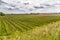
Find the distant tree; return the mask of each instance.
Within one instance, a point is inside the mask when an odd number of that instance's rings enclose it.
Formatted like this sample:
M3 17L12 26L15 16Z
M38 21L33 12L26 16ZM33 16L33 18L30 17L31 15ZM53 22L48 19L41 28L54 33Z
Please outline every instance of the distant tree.
M4 16L6 15L2 12L0 12L0 16Z
M29 14L36 15L41 14L39 13L31 13Z
M33 14L35 13L31 13L29 14Z
M12 12L11 15L14 15Z

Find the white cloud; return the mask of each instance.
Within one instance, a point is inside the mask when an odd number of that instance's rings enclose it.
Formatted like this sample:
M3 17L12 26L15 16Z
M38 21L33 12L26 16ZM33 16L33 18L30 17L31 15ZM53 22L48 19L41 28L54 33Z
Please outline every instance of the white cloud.
M60 6L60 0L1 0L9 4L8 4L15 5L15 7L12 7L10 5L5 5L5 7L2 7L2 8L11 8L14 9L14 8L20 9L16 11L16 10L15 11L13 10L13 11L11 11L11 12L24 12L25 11L25 12L60 12L60 7L59 7ZM49 4L50 6L49 7L43 8L42 9L37 9L35 11L34 6L37 6L37 7L42 6L42 5L39 4ZM28 5L24 5L24 3L29 3ZM5 13L6 11L2 10L2 9L0 9L0 11L4 11ZM58 3L59 5L58 6L54 4L57 4ZM33 11L29 11L29 9L31 10L32 9ZM43 7L45 7L45 5L43 5ZM24 11L21 11L21 10L24 10ZM7 11L10 12L10 11ZM1 8L1 7L0 8ZM51 7L52 7L52 8Z

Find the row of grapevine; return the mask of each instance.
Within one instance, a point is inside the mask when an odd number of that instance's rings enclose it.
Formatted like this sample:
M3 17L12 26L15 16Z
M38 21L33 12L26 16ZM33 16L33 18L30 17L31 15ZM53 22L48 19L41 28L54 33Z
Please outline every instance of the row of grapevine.
M17 21L19 20L14 19L14 20L10 18L9 21L10 21L12 25L13 23L15 28L15 25L18 29L22 29L19 31L25 31L25 29L29 29L27 26L26 24L26 26L19 22Z
M1 15L0 18L0 36L1 34L1 29L2 31L1 22Z

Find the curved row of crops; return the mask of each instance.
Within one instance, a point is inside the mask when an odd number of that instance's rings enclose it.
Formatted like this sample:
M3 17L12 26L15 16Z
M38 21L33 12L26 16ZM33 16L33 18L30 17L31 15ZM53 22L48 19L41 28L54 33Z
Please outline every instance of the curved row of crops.
M58 21L60 20L60 16L38 16L34 15L36 16L32 15L8 15L0 17L0 36L4 35L8 35L13 33L14 32L18 31L22 32L35 28L36 26L39 27L46 24Z

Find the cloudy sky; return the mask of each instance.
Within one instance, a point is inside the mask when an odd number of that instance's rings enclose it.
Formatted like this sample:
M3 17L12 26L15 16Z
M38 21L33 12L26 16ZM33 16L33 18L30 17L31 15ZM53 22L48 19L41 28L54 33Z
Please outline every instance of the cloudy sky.
M53 12L57 13L55 12L60 12L60 0L0 0L0 11L8 13L55 13Z

